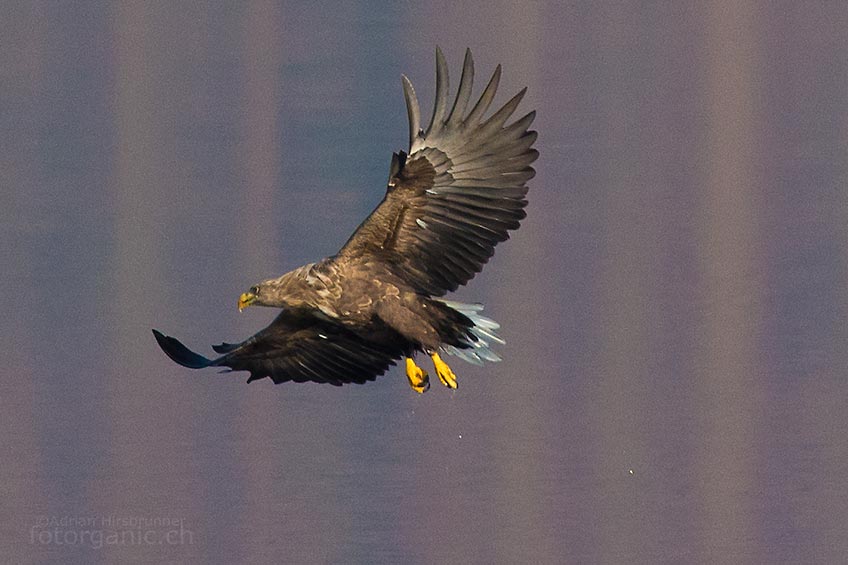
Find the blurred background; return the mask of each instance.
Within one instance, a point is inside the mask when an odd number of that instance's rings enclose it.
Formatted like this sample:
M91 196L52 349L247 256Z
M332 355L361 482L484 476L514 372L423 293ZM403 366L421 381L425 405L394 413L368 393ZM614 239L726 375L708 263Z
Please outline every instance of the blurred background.
M848 189L848 4L805 2L541 2L88 3L10 2L0 7L0 371L1 548L9 563L295 562L836 563L848 556L848 346ZM528 85L523 111L538 109L539 151L526 222L458 299L483 302L502 326L504 362L479 368L454 361L461 388L414 394L399 367L365 386L244 384L247 375L185 370L163 356L149 330L158 328L206 355L210 344L243 339L271 321L273 310L235 311L237 295L259 280L334 253L382 197L392 150L406 149L407 125L399 75L406 73L416 86L426 117L432 106L435 45L443 47L456 82L466 46L475 53L478 91L498 62L505 68L498 102Z

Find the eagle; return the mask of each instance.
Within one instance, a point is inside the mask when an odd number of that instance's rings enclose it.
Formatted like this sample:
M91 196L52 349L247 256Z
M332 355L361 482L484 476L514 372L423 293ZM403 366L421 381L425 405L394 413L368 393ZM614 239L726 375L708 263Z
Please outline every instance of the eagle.
M442 52L437 46L435 102L429 125L422 130L418 98L408 77L401 75L409 126L409 150L393 154L384 198L335 255L256 284L238 298L239 311L251 305L281 308L279 315L265 328L240 343L223 343L212 347L219 357L209 359L190 350L176 339L153 329L154 337L167 356L180 365L194 369L219 366L225 371L249 371L249 382L268 377L274 382L315 382L336 385L371 382L403 358L410 387L419 394L429 390L429 375L413 360L418 353L430 356L440 382L448 388L457 389L457 377L440 355L448 353L474 364L501 359L491 348L492 343L505 343L496 332L500 325L481 314L483 306L447 300L444 295L469 282L492 257L497 244L508 239L510 231L518 228L525 215L527 183L536 174L531 165L539 155L533 146L538 134L528 129L535 118L535 110L510 122L526 91L526 86L490 116L486 115L494 99L502 72L499 64L471 109L474 67L471 51L466 49L459 86L450 104L448 66Z

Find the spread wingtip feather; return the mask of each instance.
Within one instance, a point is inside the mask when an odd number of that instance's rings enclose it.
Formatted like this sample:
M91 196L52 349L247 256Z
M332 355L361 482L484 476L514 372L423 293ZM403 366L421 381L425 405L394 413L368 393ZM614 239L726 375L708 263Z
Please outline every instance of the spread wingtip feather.
M402 75L402 84L407 108L409 127L409 147L411 151L414 142L420 131L420 110L418 100L413 85L406 75Z
M183 366L194 369L207 367L211 365L212 361L190 350L178 340L172 337L163 334L154 329L152 331L157 342L166 355L175 362Z
M436 91L434 108L430 123L427 129L428 134L433 133L437 133L443 125L448 111L449 81L449 74L447 62L440 48L436 48Z

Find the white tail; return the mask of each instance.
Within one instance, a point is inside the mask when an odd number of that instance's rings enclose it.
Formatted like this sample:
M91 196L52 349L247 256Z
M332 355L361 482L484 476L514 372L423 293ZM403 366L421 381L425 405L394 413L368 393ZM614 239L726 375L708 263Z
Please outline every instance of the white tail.
M461 313L470 319L474 325L470 330L477 341L467 340L466 342L470 347L466 349L462 349L449 345L443 345L441 348L445 353L456 356L470 363L477 365L482 365L484 361L497 362L502 360L490 347L490 342L505 344L504 340L498 336L495 332L500 326L497 322L480 314L485 307L481 304L470 304L442 299L436 299L447 306Z

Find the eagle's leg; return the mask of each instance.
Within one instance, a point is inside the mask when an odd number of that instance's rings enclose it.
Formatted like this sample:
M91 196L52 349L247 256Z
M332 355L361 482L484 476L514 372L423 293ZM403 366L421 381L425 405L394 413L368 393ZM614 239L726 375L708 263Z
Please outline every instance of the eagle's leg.
M410 357L406 357L406 374L412 389L419 393L425 393L429 388L429 378L427 372L415 364L414 360Z
M436 372L442 384L448 388L455 389L458 387L456 377L452 370L450 368L440 357L435 351L430 354L435 367Z

